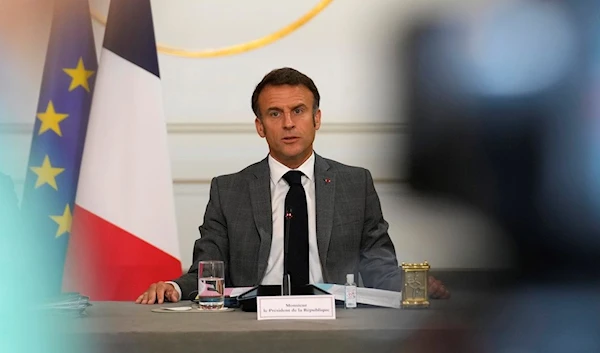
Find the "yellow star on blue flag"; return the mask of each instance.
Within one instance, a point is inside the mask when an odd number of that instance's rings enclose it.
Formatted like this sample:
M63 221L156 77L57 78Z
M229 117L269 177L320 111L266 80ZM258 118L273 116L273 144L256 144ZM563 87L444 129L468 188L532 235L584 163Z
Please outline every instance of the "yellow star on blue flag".
M34 238L31 243L39 244L40 252L36 255L44 269L44 279L48 283L40 283L38 288L44 288L44 294L55 295L61 292L63 271L71 229L72 214L74 209L81 162L93 92L97 62L90 12L88 1L74 0L55 1L50 38L48 46L40 93L35 117L27 173L23 192L22 211L28 228L26 234Z

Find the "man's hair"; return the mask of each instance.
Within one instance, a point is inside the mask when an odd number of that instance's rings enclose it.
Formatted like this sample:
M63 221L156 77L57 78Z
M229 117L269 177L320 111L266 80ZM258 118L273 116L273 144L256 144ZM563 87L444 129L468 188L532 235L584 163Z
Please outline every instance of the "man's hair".
M311 78L300 72L292 68L285 67L283 68L273 70L264 76L260 83L256 87L252 95L251 102L252 109L257 118L261 118L261 114L258 102L259 95L265 87L270 85L274 86L289 85L295 86L302 85L309 89L313 95L313 117L319 108L320 100L320 95L316 86Z

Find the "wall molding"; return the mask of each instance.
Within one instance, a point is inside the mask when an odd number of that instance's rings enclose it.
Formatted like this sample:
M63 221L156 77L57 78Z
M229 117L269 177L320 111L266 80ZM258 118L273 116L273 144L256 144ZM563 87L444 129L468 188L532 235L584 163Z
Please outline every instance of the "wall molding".
M212 179L190 178L172 178L173 185L210 185ZM374 178L373 181L376 184L405 184L406 181L402 179L392 179ZM14 184L20 186L24 185L25 181L23 178L15 178L13 181Z
M185 178L173 178L173 185L189 185L206 184L210 184L212 179L207 179ZM376 184L404 184L406 181L402 179L392 179L378 178L374 178L373 181Z
M340 122L327 122L322 124L319 133L336 134L352 133L375 134L403 134L408 132L408 123L387 123L383 122L365 123L360 123L350 122L346 123ZM172 122L167 124L167 132L170 134L204 134L213 133L236 134L256 133L253 123L196 123ZM0 123L0 134L31 134L33 125L26 123Z

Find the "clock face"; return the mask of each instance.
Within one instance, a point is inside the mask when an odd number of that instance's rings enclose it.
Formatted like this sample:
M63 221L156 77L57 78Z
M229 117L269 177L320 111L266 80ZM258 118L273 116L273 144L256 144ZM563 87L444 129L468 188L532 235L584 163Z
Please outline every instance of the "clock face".
M427 286L426 272L416 271L413 271L405 273L406 278L405 285L405 289L407 297L414 298L426 298Z

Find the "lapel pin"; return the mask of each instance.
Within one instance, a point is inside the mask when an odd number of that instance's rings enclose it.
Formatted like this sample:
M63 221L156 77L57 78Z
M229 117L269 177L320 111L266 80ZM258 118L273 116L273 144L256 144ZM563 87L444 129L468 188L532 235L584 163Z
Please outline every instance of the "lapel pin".
M329 184L331 181L331 179L327 178L324 179L325 183Z

